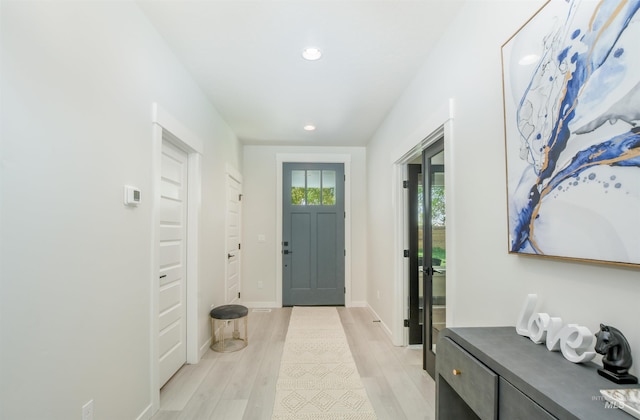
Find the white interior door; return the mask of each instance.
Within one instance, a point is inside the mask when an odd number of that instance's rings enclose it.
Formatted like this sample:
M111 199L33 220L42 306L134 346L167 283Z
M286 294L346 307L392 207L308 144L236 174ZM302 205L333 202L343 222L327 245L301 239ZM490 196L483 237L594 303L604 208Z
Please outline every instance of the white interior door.
M241 251L241 193L242 195L241 183L238 176L227 174L226 227L226 259L227 263L226 272L226 282L225 303L232 303L240 299L240 273Z
M186 239L188 155L168 142L163 141L162 146L160 217L159 242L159 342L159 380L160 386L164 385L179 368L186 363Z

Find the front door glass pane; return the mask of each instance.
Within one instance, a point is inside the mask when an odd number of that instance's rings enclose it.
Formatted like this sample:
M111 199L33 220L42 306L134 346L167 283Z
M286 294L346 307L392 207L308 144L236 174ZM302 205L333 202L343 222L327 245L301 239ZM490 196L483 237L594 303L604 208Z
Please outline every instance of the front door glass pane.
M321 171L317 170L307 170L307 205L321 205Z
M296 205L302 205L306 204L305 193L305 170L292 170L291 173L291 204Z
M336 178L336 172L331 170L322 170L322 205L335 205Z

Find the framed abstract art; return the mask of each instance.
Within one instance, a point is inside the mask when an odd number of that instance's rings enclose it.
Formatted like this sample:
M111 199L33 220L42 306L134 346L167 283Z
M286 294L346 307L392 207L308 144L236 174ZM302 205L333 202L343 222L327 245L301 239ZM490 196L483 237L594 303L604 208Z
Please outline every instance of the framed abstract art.
M503 88L507 183L509 251L515 253L575 259L640 267L640 11L640 0L567 1L550 0L515 34L502 46Z

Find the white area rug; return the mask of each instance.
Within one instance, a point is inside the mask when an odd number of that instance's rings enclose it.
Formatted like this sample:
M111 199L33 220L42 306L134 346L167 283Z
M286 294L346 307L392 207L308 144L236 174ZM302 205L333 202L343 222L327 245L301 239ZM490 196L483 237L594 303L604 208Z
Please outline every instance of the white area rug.
M276 387L276 397L272 419L283 420L368 420L377 418L370 402L354 361L336 308L330 307L293 307Z

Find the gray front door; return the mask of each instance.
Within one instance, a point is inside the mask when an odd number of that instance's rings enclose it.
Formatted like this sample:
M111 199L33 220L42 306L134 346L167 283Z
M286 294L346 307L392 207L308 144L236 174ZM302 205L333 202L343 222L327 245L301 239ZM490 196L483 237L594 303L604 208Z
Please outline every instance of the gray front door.
M283 170L283 306L306 305L344 305L345 286L344 281L345 260L344 237L344 165L324 163L283 163Z

